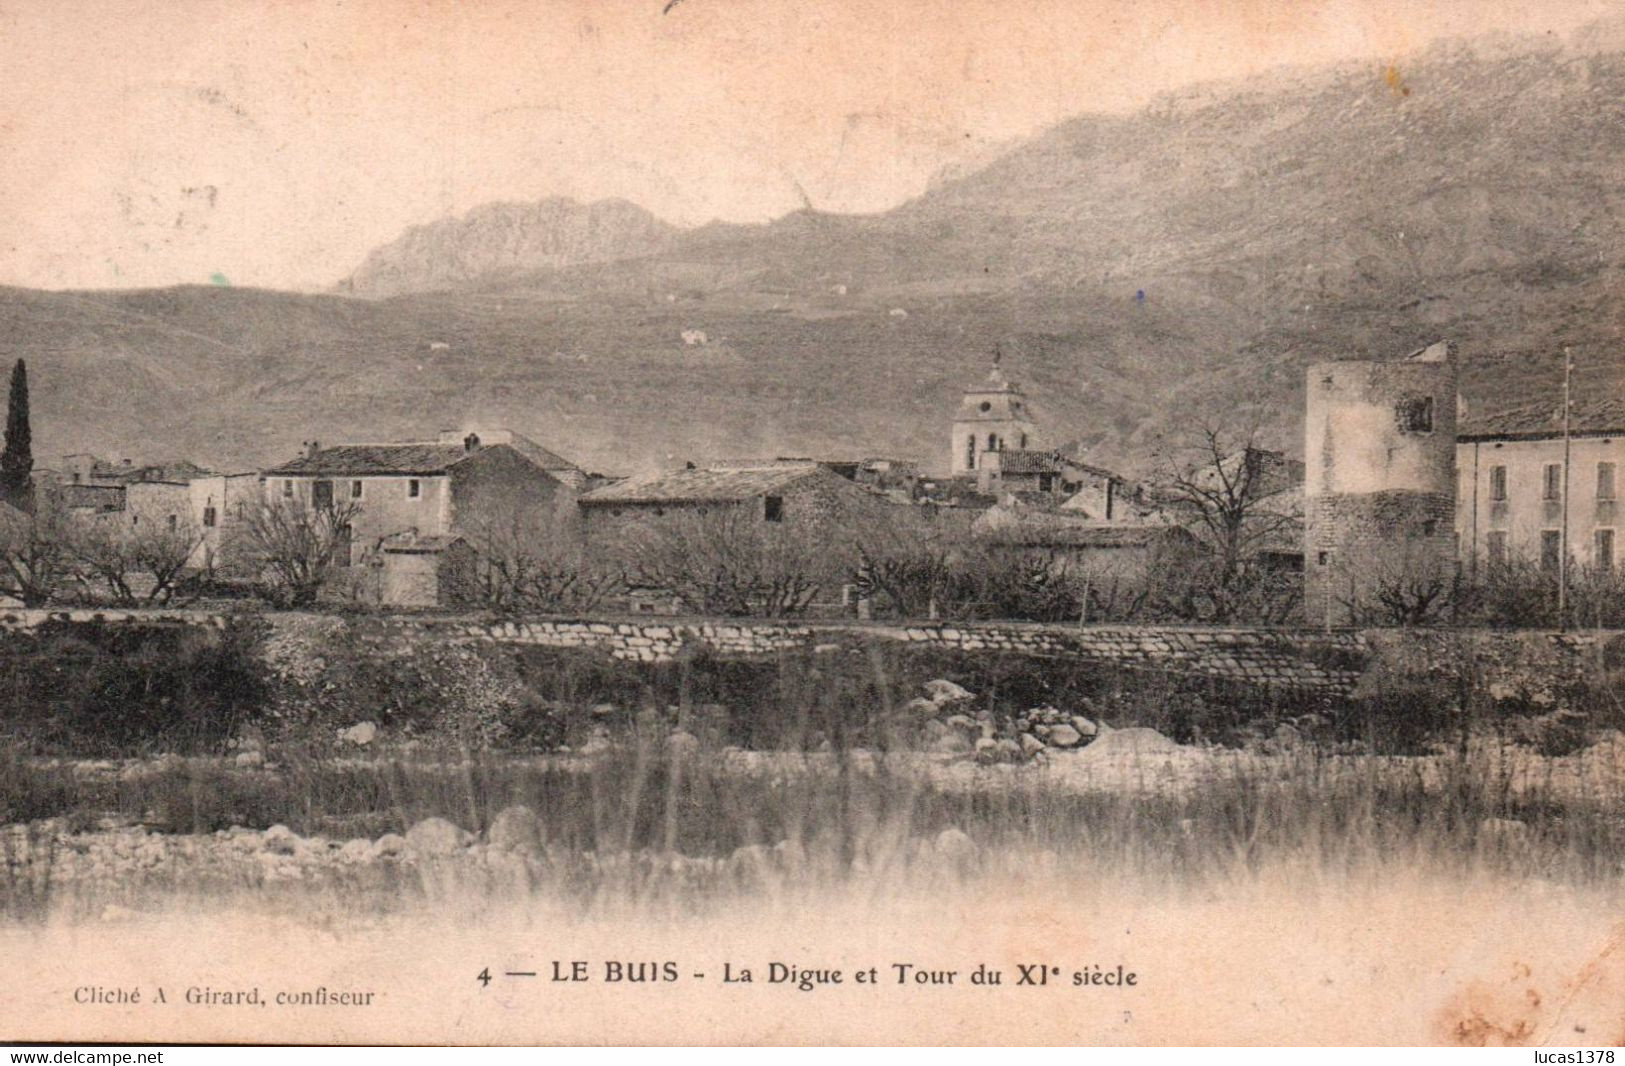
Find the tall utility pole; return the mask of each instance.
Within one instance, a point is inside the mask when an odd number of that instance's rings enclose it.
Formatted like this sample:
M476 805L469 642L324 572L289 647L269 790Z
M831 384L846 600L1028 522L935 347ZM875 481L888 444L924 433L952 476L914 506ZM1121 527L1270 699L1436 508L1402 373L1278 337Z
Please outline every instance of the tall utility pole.
M1562 420L1563 450L1558 602L1558 622L1560 631L1567 630L1567 599L1569 544L1569 517L1571 426L1571 382L1573 366L1572 356L1569 348L1565 347Z

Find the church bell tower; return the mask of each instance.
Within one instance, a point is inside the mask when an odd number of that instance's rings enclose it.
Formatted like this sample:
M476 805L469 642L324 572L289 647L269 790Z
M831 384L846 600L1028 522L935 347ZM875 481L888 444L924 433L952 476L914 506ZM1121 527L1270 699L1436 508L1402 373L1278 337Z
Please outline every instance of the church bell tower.
M950 469L953 476L973 476L984 465L986 453L1010 450L1028 450L1036 447L1036 434L1025 397L1018 385L1007 378L1001 368L1001 354L996 347L990 371L982 382L969 388L964 392L952 426L952 449Z

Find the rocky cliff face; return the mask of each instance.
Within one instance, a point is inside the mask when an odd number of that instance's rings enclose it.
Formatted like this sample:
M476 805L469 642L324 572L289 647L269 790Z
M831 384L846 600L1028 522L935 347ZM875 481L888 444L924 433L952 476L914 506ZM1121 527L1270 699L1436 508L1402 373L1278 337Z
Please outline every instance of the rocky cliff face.
M641 208L622 200L607 200L585 205L566 198L551 198L534 203L496 203L483 205L458 218L449 218L410 229L394 241L374 250L340 288L352 294L373 297L459 288L469 284L497 281L516 274L643 256L663 249L679 231Z

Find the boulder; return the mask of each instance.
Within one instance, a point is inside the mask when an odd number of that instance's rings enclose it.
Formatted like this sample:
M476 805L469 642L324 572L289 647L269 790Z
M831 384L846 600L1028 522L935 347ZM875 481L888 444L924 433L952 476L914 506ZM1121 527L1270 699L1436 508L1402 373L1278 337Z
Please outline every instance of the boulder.
M1022 753L1026 758L1030 758L1045 750L1045 743L1030 733L1021 733L1019 740Z
M904 710L912 715L923 718L933 718L942 710L942 705L924 697L916 697L909 700L904 706Z
M266 829L262 835L262 849L273 854L292 855L298 851L302 842L298 835L285 825L277 824Z
M543 828L538 816L529 806L515 805L502 809L491 822L486 832L486 841L493 850L518 853L538 853L543 845Z
M234 765L240 768L250 769L262 767L265 761L263 754L258 750L247 750L238 753L233 760Z
M947 732L932 742L929 750L937 754L958 755L969 753L972 749L970 741L964 736L955 732Z
M1063 748L1073 748L1082 743L1083 738L1079 731L1070 725L1060 724L1050 728L1047 740L1050 745Z
M338 737L340 741L358 746L365 746L373 742L377 735L377 726L371 722L363 722L339 731Z
M956 714L945 719L944 724L967 738L978 736L982 734L981 726L976 720L966 715Z
M1084 738L1094 737L1099 731L1097 724L1088 718L1080 715L1070 716L1069 724Z
M1022 746L1017 742L1009 737L995 739L995 756L1001 761L1007 761L1012 762L1020 760L1023 756Z
M406 833L405 842L408 849L419 856L449 855L460 851L474 839L471 834L445 819L432 816L415 824Z
M1126 755L1154 753L1171 753L1180 750L1179 745L1154 729L1142 727L1133 727L1124 729L1104 730L1084 749L1084 753L1091 756Z
M398 857L407 851L407 840L399 834L390 833L382 836L371 845L369 858L373 859Z
M352 863L364 863L373 858L374 842L363 838L357 838L346 841L339 849L338 856L341 861Z
M973 700L974 696L970 691L951 681L939 678L926 682L923 686L929 699L934 703L939 705Z
M999 761L1000 754L997 742L993 738L983 737L976 740L974 747L975 756L977 761L983 763L990 763Z

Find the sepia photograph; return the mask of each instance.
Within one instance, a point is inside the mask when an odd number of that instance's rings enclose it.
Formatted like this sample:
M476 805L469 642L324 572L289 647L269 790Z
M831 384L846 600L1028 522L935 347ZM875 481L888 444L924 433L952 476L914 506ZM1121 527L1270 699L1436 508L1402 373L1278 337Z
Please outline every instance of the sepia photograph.
M1599 1048L1625 1042L1625 9L1617 0L1146 0L0 0L0 372L8 375L0 489L0 1042L16 1045L1478 1047Z

